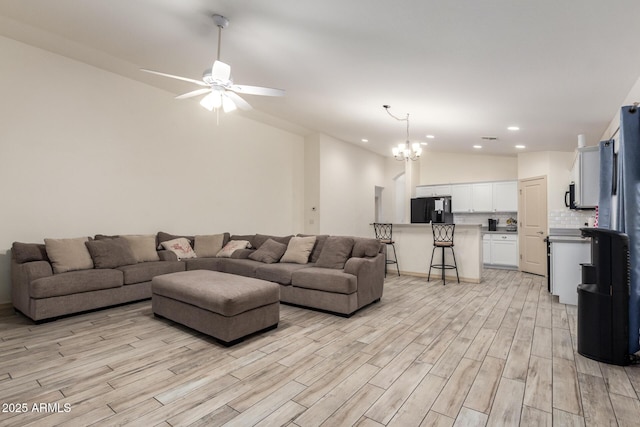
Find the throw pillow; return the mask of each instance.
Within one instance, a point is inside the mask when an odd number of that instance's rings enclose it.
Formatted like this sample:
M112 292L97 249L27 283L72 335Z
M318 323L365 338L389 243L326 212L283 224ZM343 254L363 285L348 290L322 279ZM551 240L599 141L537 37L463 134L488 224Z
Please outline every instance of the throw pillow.
M218 252L223 248L224 238L225 238L224 234L218 234L216 235L196 235L195 240L194 249L198 257L215 257Z
M321 253L316 264L317 267L321 267L337 269L343 269L346 262L351 254L354 243L354 239L349 237L335 236L331 236L326 239Z
M280 262L286 262L302 264L307 264L310 255L316 241L316 236L310 236L308 237L292 237L289 243L286 251L280 260Z
M254 241L255 235L230 235L230 240L242 241L246 241L249 242L249 246L246 247L248 248L254 248L256 247L254 243L256 243Z
M316 235L316 242L310 256L309 262L313 263L317 262L318 259L322 251L324 244L329 236L327 235ZM299 237L308 237L311 235L298 234Z
M279 261L287 249L287 245L274 241L276 240L268 239L255 252L250 254L249 258L254 260L269 264L274 263Z
M157 240L158 244L156 249L161 250L163 249L162 243L167 241L174 240L178 238L184 238L188 240L190 245L193 245L194 237L195 236L184 236L174 235L160 231L160 232L157 233Z
M136 264L137 262L133 252L130 247L128 241L122 238L94 240L84 242L91 256L95 268L102 269L109 269L127 265Z
M172 252L176 254L178 260L197 257L190 244L188 239L182 237L162 242L161 244L164 249Z
M256 234L251 242L254 248L259 249L267 240L271 239L279 243L286 244L287 246L292 236L293 235L283 236L275 236L259 234Z
M47 255L52 264L54 273L62 273L77 270L92 269L94 266L90 253L85 244L90 239L87 237L63 239L45 239L45 244Z
M128 243L135 258L138 263L143 262L158 261L160 260L156 248L156 235L124 235L123 237Z
M12 255L15 261L19 264L34 261L48 261L45 244L28 243L14 242L12 246Z
M355 241L353 249L352 256L361 258L364 257L374 257L380 252L381 244L379 240L371 238L354 238Z
M245 240L230 240L216 255L216 257L230 258L234 251L241 249L245 249L250 247L249 241Z

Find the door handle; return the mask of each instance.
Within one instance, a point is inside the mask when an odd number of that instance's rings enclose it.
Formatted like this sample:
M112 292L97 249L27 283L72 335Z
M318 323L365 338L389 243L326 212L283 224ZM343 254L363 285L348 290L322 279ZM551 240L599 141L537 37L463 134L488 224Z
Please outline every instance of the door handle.
M536 233L542 235L545 233L543 231L539 231L539 232Z

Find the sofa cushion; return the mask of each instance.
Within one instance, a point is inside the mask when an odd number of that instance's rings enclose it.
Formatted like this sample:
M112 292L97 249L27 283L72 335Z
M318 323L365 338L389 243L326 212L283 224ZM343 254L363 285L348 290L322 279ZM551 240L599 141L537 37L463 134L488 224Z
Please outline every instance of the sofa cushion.
M216 257L226 258L230 258L235 251L245 249L250 246L250 242L247 240L230 240L216 255Z
M374 257L380 252L381 244L379 240L372 238L365 238L356 237L354 240L354 245L352 253L352 256L360 258L367 257Z
M194 249L198 257L215 257L218 252L223 248L226 242L226 238L225 234L207 235L196 235L194 243Z
M119 267L116 269L121 271L124 275L124 284L127 285L150 281L154 276L176 272L185 271L185 263L180 261L154 261Z
M248 259L234 259L222 258L220 265L221 270L219 271L231 274L235 274L247 277L256 277L256 269L266 264L254 260Z
M255 252L250 254L248 258L258 261L269 264L273 263L278 262L285 252L287 248L287 245L274 241L276 240L269 239L261 245Z
M54 273L63 273L69 271L88 269L92 269L94 266L90 253L85 244L90 239L87 237L80 238L60 239L45 239L45 244L48 257L51 261Z
M327 238L321 253L316 264L317 267L331 268L336 269L343 269L344 265L351 254L354 243L354 239L350 237L336 236L331 236Z
M104 289L116 288L123 285L123 272L112 269L91 269L89 270L71 271L37 279L32 281L29 285L29 296L36 299L76 294Z
M252 244L258 250L266 241L270 239L283 244L287 246L290 240L294 236L290 235L282 237L259 234L256 234L253 239Z
M12 246L12 255L14 260L19 264L27 262L38 261L49 261L46 251L46 248L44 244L14 242Z
M309 262L316 263L322 251L324 245L326 241L329 236L327 235L315 235L316 239L316 242L309 258ZM312 235L305 234L298 234L299 237L308 237Z
M160 259L156 249L156 235L123 235L122 238L126 239L137 262L159 261Z
M195 236L185 235L174 235L164 232L161 231L157 233L157 249L159 250L163 249L162 244L163 242L173 240L179 238L185 238L190 241L189 242L192 246L195 238Z
M195 270L199 270L222 271L220 266L221 262L225 260L224 258L213 258L209 257L203 258L200 257L184 260L186 267L187 271Z
M178 238L171 240L162 242L161 244L163 247L165 249L175 253L178 258L178 260L190 258L196 258L197 256L192 248L190 243L188 239L184 238Z
M292 285L296 287L302 288L319 290L329 292L345 294L350 294L357 291L357 277L351 274L345 273L341 270L313 267L309 267L293 272L292 277Z
M253 248L255 247L254 242L255 235L231 235L230 238L231 241L236 241L241 240L248 241L250 246L247 247L249 248Z
M313 264L282 263L281 263L276 263L272 264L268 264L260 266L256 269L256 278L274 282L284 285L290 285L292 280L292 273L301 269L312 267Z
M308 237L292 237L287 247L286 251L280 260L280 262L303 264L307 263L316 241L316 236L310 236Z
M250 254L254 253L257 250L253 249L248 249L244 248L242 249L238 249L234 251L233 252L230 257L230 258L237 259L248 259Z
M110 269L125 265L129 265L138 263L129 245L128 241L122 238L114 238L116 239L93 240L84 242L91 256L95 268L102 269Z

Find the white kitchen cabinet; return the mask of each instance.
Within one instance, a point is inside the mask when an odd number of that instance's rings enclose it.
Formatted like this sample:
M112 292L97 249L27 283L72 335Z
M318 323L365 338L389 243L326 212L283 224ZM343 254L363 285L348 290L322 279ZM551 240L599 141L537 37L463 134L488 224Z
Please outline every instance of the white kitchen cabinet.
M473 212L472 200L471 191L471 184L455 184L451 186L451 205L453 213L466 213Z
M471 185L472 208L473 212L493 212L493 186L491 182L484 183L475 183Z
M550 278L551 292L559 297L559 302L563 304L577 305L578 300L577 287L582 282L582 274L581 263L591 263L591 246L590 241L586 239L565 237L557 237L550 240L551 249Z
M484 234L483 237L483 264L491 264L491 235L489 234Z
M451 196L451 185L431 185L429 186L416 186L416 197L430 197L447 196Z
M518 267L518 246L517 235L514 233L488 233L483 235L483 264L508 267Z
M517 181L507 181L503 182L493 182L493 212L517 212L518 208L518 196Z
M599 147L582 147L577 149L577 156L574 163L572 173L575 185L575 203L577 208L595 208L599 202L599 184L600 160Z

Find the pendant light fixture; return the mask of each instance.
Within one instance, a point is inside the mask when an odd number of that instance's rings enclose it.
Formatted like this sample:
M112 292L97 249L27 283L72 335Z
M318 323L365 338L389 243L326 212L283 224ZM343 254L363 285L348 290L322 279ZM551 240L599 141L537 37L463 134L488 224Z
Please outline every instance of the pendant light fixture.
M388 105L383 105L383 107L388 114L395 119L399 121L406 121L406 138L405 142L399 144L391 150L393 154L395 159L401 161L406 161L410 160L415 161L419 158L422 153L422 148L419 142L415 142L411 145L409 138L409 113L407 113L406 118L402 119L392 114L389 110L390 106Z

